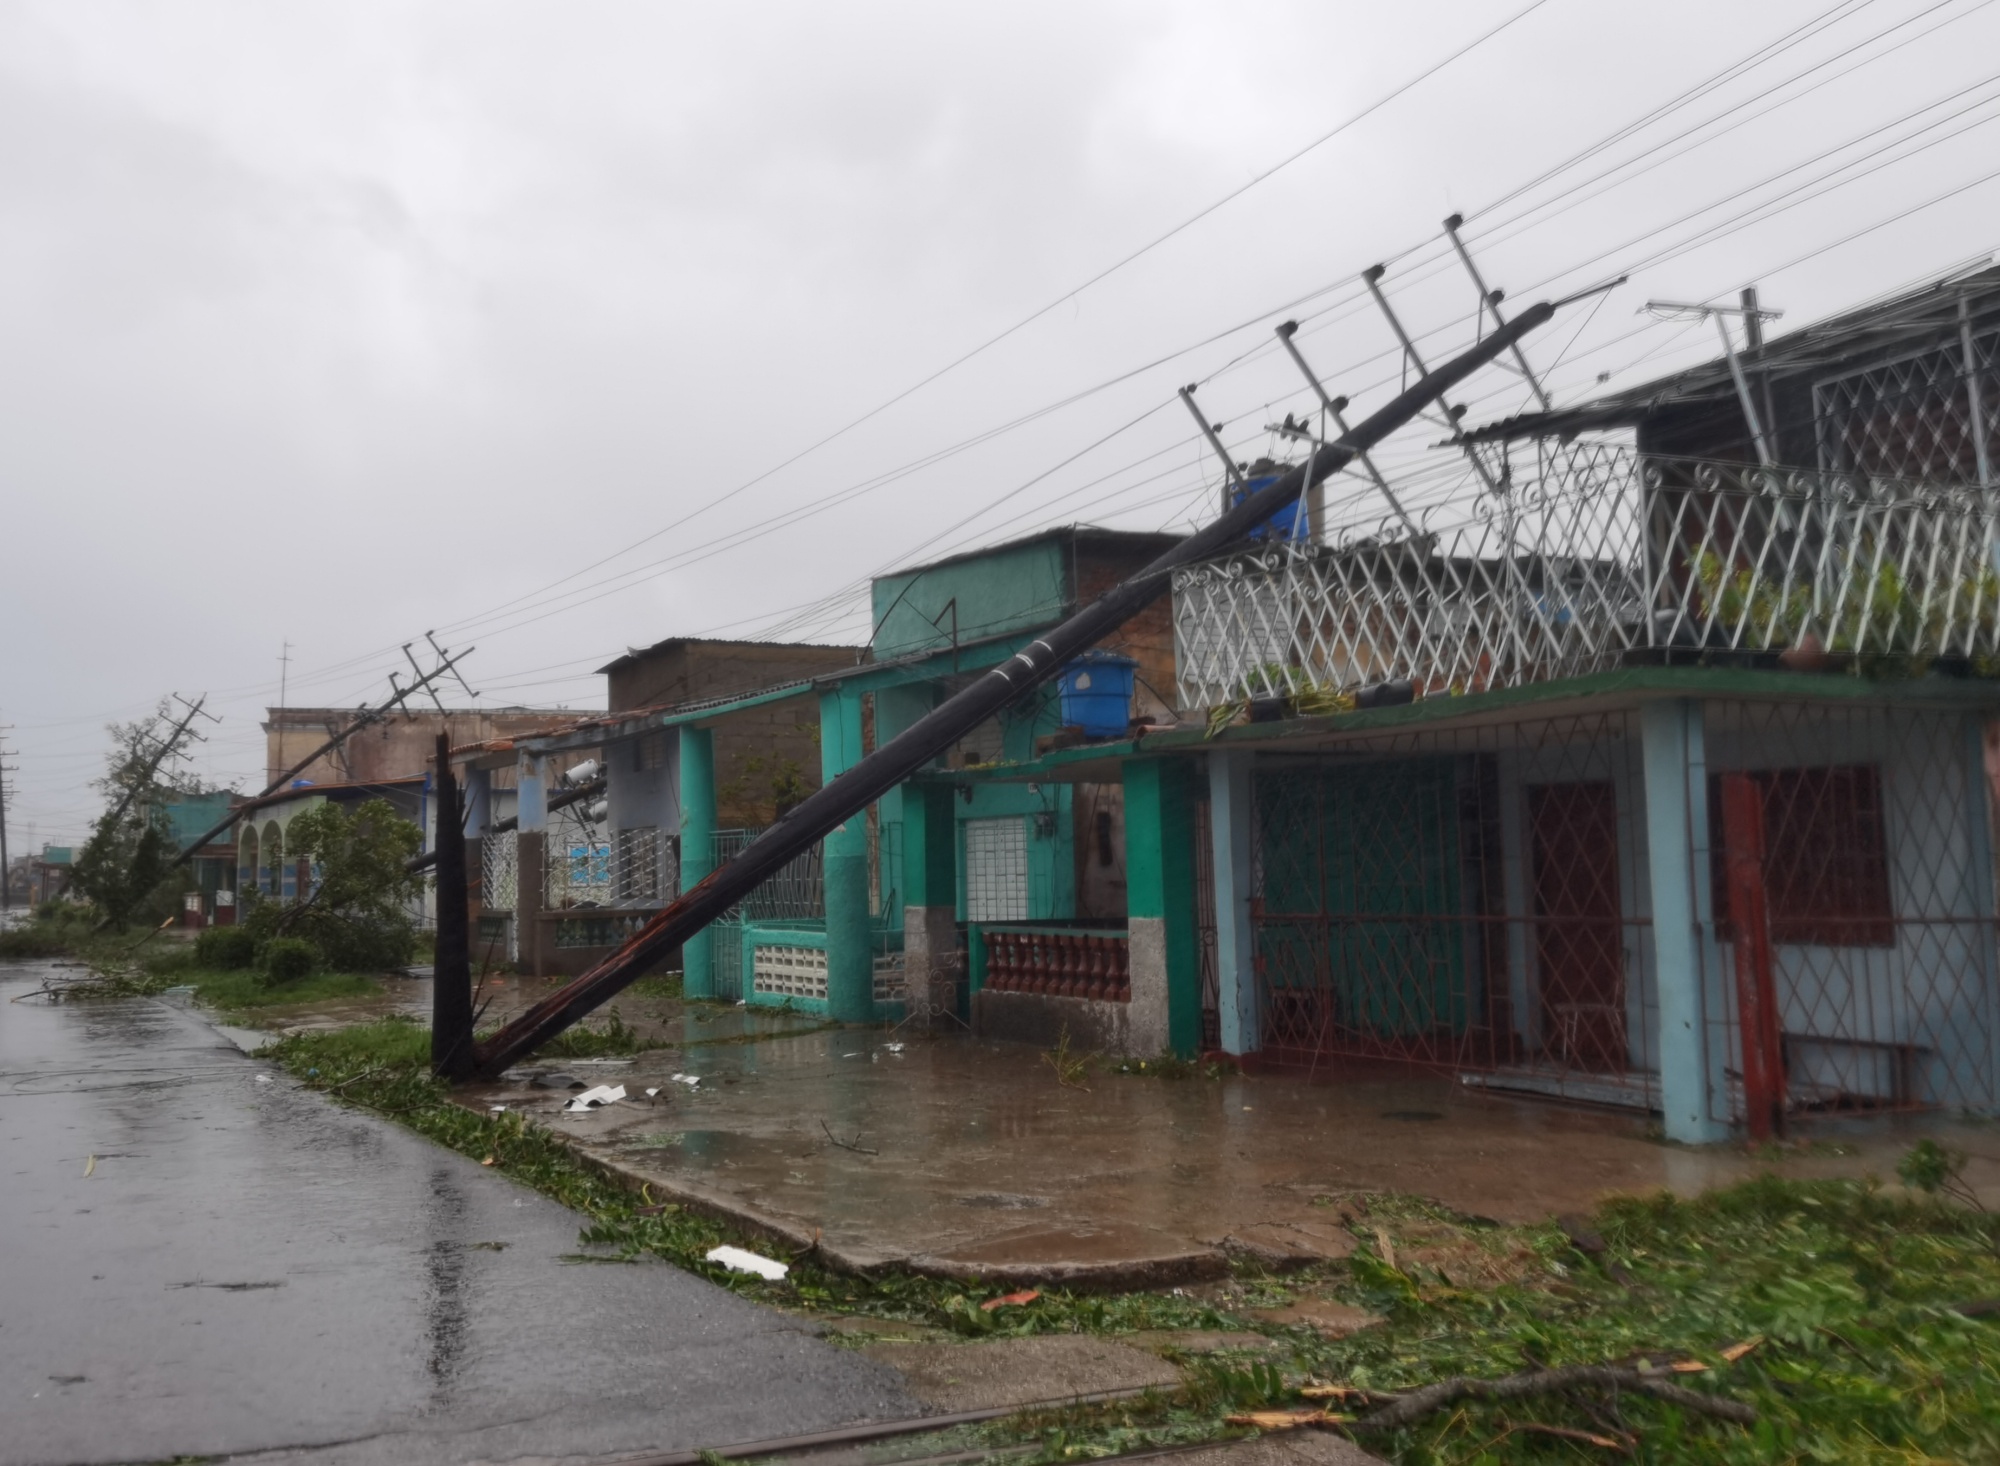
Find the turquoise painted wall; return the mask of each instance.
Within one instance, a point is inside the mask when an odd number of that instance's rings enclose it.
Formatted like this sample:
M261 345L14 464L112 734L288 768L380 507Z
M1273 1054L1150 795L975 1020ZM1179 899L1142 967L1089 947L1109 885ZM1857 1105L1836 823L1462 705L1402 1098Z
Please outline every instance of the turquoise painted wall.
M1075 861L1071 785L1041 784L1032 792L1027 784L976 784L971 801L958 800L958 821L1009 816L1027 820L1028 919L1032 921L1072 920L1076 911ZM1060 727L1060 715L1053 689L1041 689L1030 704L1002 717L1003 757L1010 762L1033 758L1035 739ZM958 917L965 920L963 834L958 840Z
M965 562L879 579L873 583L872 622L879 627L872 642L877 660L951 647L953 622L950 607L954 599L959 643L1046 625L1057 617L1065 604L1068 577L1063 540L1053 539L1004 549Z

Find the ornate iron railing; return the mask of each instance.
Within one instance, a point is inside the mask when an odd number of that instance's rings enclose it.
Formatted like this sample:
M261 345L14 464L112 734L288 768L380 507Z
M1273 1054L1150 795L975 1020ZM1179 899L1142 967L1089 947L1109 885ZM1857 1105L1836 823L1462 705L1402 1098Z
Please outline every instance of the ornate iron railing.
M1971 486L1647 457L1623 445L1580 442L1544 451L1530 470L1465 513L1461 502L1397 532L1332 544L1262 547L1175 573L1174 607L1180 700L1187 709L1313 690L1344 691L1405 679L1421 694L1481 691L1701 653L1786 653L1803 666L1846 655L2000 660L2000 574L1996 574L1996 492Z

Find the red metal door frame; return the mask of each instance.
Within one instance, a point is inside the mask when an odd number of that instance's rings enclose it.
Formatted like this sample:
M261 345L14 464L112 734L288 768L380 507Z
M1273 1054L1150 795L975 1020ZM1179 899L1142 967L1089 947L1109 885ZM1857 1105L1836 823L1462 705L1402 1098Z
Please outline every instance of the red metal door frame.
M1782 1132L1786 1097L1780 1017L1775 990L1765 880L1764 803L1762 786L1749 773L1722 774L1720 794L1725 875L1733 944L1746 1116L1751 1137L1762 1142Z

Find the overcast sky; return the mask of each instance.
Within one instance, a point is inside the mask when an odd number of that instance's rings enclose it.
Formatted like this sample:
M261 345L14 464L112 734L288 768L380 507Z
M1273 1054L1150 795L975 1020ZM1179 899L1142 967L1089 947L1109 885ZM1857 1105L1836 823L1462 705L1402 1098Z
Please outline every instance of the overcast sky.
M86 833L108 718L137 716L166 692L209 693L219 714L199 767L242 788L262 784L261 707L276 703L286 641L292 705L350 705L383 692L399 643L438 627L487 703L601 706L595 667L624 648L683 633L864 639L869 574L1054 522L1186 527L1215 497L1174 387L1190 380L1242 449L1303 385L1269 349L1271 325L1295 313L1316 367L1365 407L1395 386L1381 323L1351 303L1355 273L1385 259L1399 306L1440 355L1470 337L1472 290L1433 260L1441 217L1458 209L1489 280L1525 301L1639 267L1602 306L1573 308L1530 348L1567 401L1713 355L1713 330L1647 322L1646 298L1722 299L1754 279L1790 327L2000 246L1999 8L1983 0L1741 0L1005 5L339 3L136 4L0 3L0 703L17 755L14 850ZM1057 308L831 443L802 452L1055 300ZM1088 290L1075 288L1332 131L1336 135ZM1764 59L1627 137L1625 128L1767 46ZM943 458L934 455L1142 366L1126 379ZM1518 14L1468 55L1391 94ZM1522 405L1496 387L1474 416Z

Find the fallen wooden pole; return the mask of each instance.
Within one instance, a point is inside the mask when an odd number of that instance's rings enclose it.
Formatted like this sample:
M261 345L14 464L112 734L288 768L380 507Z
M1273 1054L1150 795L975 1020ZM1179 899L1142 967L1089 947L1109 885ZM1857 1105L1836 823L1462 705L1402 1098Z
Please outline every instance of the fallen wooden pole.
M1311 489L1406 424L1428 405L1555 315L1555 304L1535 305L1466 352L1428 373L1332 444L1325 444L1266 488L1248 497L960 692L795 806L744 849L666 907L614 952L572 982L509 1022L477 1048L476 1072L490 1077L523 1058L618 994L691 936L735 906L785 863L922 768L971 729L1022 697L1169 590L1173 570L1220 554Z

